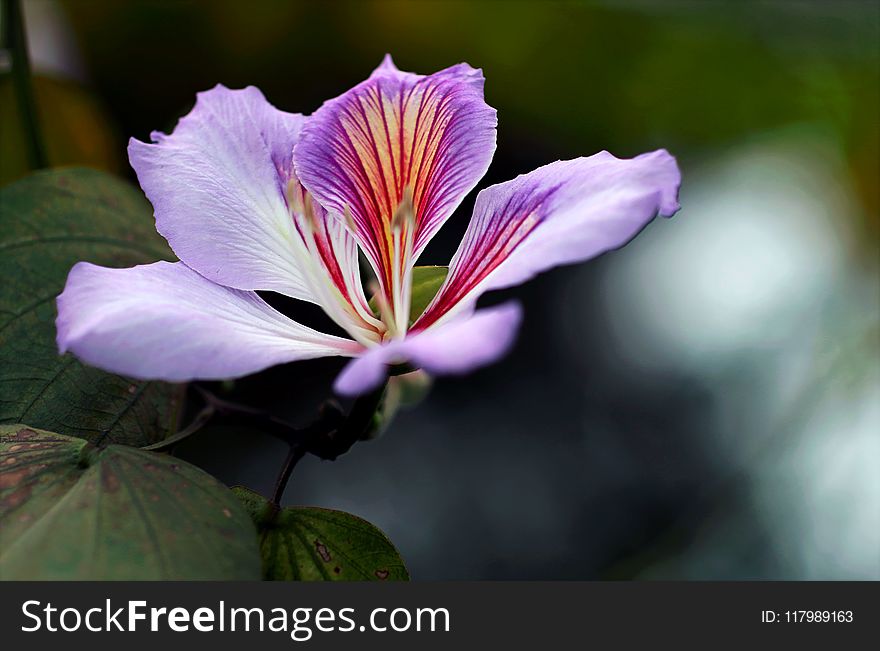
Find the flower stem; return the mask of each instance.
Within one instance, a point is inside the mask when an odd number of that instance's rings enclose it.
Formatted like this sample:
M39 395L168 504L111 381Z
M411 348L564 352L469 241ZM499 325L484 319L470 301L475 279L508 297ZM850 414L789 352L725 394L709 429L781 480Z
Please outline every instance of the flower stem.
M324 428L320 423L328 418L327 409L323 410L318 420L303 431L313 430L298 442L290 442L289 452L275 485L271 502L275 507L280 509L281 499L296 465L308 452L325 460L333 460L349 451L357 441L369 439L375 425L374 418L386 389L384 384L378 390L357 399L346 417L336 427Z
M49 166L41 133L39 128L32 82L21 4L20 0L5 0L3 4L3 34L4 46L11 52L11 73L14 91L18 102L18 107L26 137L28 162L30 169L35 170Z
M214 418L221 417L225 423L256 429L284 441L288 446L288 453L276 482L271 502L278 508L295 466L308 453L325 460L334 460L349 451L356 442L369 439L376 426L375 417L385 391L385 384L378 389L357 399L347 415L331 400L323 404L317 419L306 427L298 428L262 410L222 400L210 392L198 386L194 387L205 401L205 406L187 427L165 440L142 448L154 452L168 452L182 441L199 431Z
M175 434L163 440L151 445L140 448L146 451L163 452L173 449L176 445L201 429L216 415L216 408L210 403L205 406L187 427L179 431Z
M277 479L271 500L271 502L275 507L280 508L282 498L296 464L306 455L307 451L306 446L294 444L290 445L288 454L281 471Z

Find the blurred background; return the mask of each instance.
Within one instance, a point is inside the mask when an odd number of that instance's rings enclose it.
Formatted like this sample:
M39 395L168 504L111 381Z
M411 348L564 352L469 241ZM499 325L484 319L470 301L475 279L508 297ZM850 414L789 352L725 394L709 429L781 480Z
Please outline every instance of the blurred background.
M401 69L429 73L464 60L485 70L487 102L499 110L498 151L481 188L549 162L607 150L623 157L665 146L678 157L683 174L680 214L654 223L627 247L586 264L551 271L523 287L484 297L487 304L516 296L527 314L517 345L505 361L462 379L439 379L423 402L399 415L380 439L358 445L335 463L306 458L293 475L284 502L342 508L376 523L396 543L415 579L880 579L880 311L878 189L880 90L880 5L875 2L390 2L149 2L25 0L24 7L41 126L52 164L88 164L134 179L124 156L128 137L146 139L153 128L169 132L194 101L194 94L219 82L232 87L254 84L280 109L308 113L361 80L390 52ZM286 450L267 436L215 426L187 442L178 453L231 483L270 492ZM327 396L342 362L329 359L280 367L222 388L225 396L304 422ZM0 183L26 174L27 162L6 63L0 60ZM432 243L421 263L446 264L467 224L473 193Z

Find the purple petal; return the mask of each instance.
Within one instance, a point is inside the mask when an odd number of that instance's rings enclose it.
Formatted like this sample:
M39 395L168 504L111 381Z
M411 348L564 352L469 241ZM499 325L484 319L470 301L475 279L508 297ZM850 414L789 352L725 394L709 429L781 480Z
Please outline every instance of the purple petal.
M273 365L296 360L335 355L352 356L362 349L354 342L316 332L291 320L274 310L253 292L230 289L209 281L183 264L162 262L125 269L111 269L82 262L72 268L64 290L58 298L57 341L61 353L70 351L86 363L116 373L137 378L177 381L232 378L252 373Z
M457 319L425 331L369 349L347 366L336 380L335 390L344 395L358 395L376 388L386 379L389 364L410 363L435 375L462 374L495 361L508 351L513 342L522 317L520 306L512 301L499 306L480 310L469 316Z
M482 73L463 63L429 76L400 72L388 56L370 78L339 97L328 101L307 121L294 152L294 162L299 179L327 209L339 215L350 214L354 232L386 288L390 286L392 260L390 223L408 188L412 191L415 216L415 257L484 174L495 150L496 111L484 103Z
M144 191L154 206L157 228L183 262L209 279L232 288L273 290L310 301L313 295L303 277L302 260L297 257L296 235L284 196L291 171L292 151L304 119L301 115L282 112L271 106L256 87L234 90L219 86L198 94L195 108L179 122L172 135L152 133L153 145L131 139L128 156Z
M605 151L590 157L552 163L508 182L489 187L478 194L470 225L458 250L452 260L446 281L414 328L423 329L460 311L472 308L477 298L486 291L516 285L552 267L586 260L627 243L658 214L669 217L679 209L677 195L680 182L680 175L675 159L663 149L631 159L619 159Z

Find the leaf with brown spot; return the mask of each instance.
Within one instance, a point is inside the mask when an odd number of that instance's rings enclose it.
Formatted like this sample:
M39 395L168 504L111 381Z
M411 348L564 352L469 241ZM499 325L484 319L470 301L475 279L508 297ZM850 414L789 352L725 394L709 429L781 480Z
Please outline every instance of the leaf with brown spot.
M243 487L234 487L233 491L246 507L257 526L263 566L263 577L267 580L334 581L358 581L409 580L409 574L397 550L384 533L365 520L341 511L312 507L287 507L276 513L269 501L260 495Z
M123 180L97 170L68 168L41 171L0 189L0 385L0 423L24 423L95 442L102 441L142 446L161 440L174 430L181 396L181 385L133 381L81 364L70 354L59 356L55 340L56 296L62 291L70 268L80 260L111 267L128 267L174 257L163 238L156 231L150 205L139 190Z
M195 580L199 579L252 580L260 579L260 555L254 528L248 513L229 489L200 469L171 457L120 445L97 449L87 441L20 425L0 426L0 578L28 580Z

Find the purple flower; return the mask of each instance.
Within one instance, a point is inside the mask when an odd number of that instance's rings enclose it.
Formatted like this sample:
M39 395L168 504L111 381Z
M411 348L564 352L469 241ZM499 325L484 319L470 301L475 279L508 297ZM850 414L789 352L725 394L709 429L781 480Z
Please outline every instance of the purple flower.
M522 315L516 302L475 311L477 297L490 290L512 286L554 266L583 261L625 244L656 215L675 214L680 176L675 160L663 150L621 160L607 153L550 164L479 193L471 222L442 286L422 314L410 323L412 267L428 242L486 171L495 149L496 113L483 101L483 74L463 63L429 76L400 72L388 56L370 78L306 117L276 110L254 86L234 91L221 86L200 94L195 106L170 135L152 133L152 144L131 140L128 153L142 188L154 206L157 228L181 260L113 270L82 262L73 267L58 302L57 341L61 352L71 351L87 363L127 376L175 381L238 377L284 362L333 355L354 357L336 381L338 392L355 396L382 384L389 364L408 363L434 374L461 373L496 360L511 346ZM255 291L270 290L319 305L351 338L327 335L290 320L265 303ZM375 314L365 295L358 264L359 248L375 270Z

